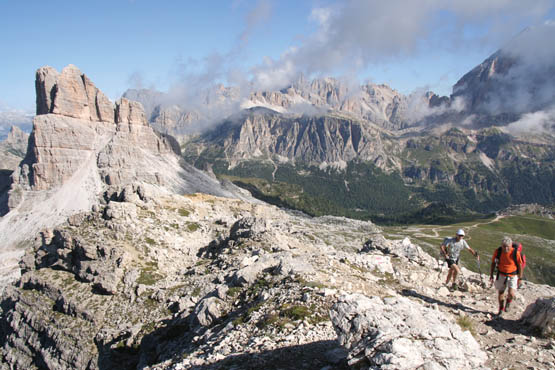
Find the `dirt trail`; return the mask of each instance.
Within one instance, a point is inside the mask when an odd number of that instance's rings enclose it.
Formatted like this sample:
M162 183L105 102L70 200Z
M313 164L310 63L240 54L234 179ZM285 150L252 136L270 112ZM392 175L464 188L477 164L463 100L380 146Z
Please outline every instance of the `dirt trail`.
M411 232L414 237L421 237L428 238L443 239L441 238L438 230L445 229L452 227L453 226L439 226L433 227L428 230L433 234L428 234L423 231L424 228L412 227L406 230L407 231ZM479 222L469 226L466 228L469 229L476 228L483 225L494 223L508 216L505 215L498 215L493 219L486 222ZM468 237L468 240L471 240L471 237Z
M453 316L454 320L462 326L467 324L469 329L482 348L488 355L489 359L486 365L492 369L540 369L555 368L555 339L542 338L537 335L537 329L532 328L520 321L520 317L528 305L534 302L539 297L553 295L553 288L545 285L538 285L524 282L510 308L509 312L504 312L500 317L496 315L498 309L497 292L494 288L489 286L487 274L482 276L486 286L481 286L480 274L465 272L471 291L449 290L442 283L446 274L441 275L432 286L421 285L409 290L405 290L406 295L433 305L439 309Z

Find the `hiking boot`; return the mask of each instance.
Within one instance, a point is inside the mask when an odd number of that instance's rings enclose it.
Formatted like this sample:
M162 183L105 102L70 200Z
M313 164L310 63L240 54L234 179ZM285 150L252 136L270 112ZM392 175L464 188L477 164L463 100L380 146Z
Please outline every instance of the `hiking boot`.
M455 283L452 283L451 288L451 290L455 291L459 288L458 287L457 283L453 282Z

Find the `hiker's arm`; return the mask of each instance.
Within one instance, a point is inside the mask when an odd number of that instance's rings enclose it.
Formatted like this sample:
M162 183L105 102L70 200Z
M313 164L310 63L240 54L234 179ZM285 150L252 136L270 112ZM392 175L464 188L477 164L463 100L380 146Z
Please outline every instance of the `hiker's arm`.
M495 263L493 262L491 263L490 274L490 280L493 280L493 275L495 267Z
M469 251L473 254L472 255L478 259L479 259L479 257L478 252L473 250L473 249L469 247L469 249L468 247Z
M440 247L442 254L444 258L447 258L447 254L445 246L446 245L442 243Z

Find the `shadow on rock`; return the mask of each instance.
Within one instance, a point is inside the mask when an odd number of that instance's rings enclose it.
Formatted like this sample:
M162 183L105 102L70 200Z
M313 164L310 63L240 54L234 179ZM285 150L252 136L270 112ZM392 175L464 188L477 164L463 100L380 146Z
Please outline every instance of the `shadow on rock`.
M350 369L345 358L347 353L336 341L332 340L326 341L319 341L301 345L290 346L268 351L230 356L220 361L207 365L190 367L191 369L200 370L235 369L267 369L265 370L280 369L286 370L303 369Z
M485 322L485 324L493 329L498 332L509 332L513 334L519 334L527 336L542 337L539 335L540 331L533 327L524 323L522 320L518 320L506 319L502 317L495 317L490 320Z
M432 304L436 304L453 309L461 310L468 313L475 314L488 314L488 311L482 311L466 306L461 303L447 303L434 298L423 295L413 290L407 289L403 289L401 292L402 295L409 297L414 297L420 299L425 302Z

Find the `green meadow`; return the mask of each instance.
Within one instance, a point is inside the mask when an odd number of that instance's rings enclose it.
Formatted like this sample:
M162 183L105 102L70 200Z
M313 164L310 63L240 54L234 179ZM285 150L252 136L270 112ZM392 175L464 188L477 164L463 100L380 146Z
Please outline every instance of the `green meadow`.
M435 257L439 257L439 247L444 238L454 236L458 228L463 228L467 234L466 239L471 248L478 251L481 260L480 269L483 274L489 275L492 256L495 249L500 246L503 237L507 236L518 242L522 243L524 252L527 260L527 264L524 275L526 280L537 283L542 283L555 286L555 220L534 215L520 215L498 218L482 219L474 221L449 225L420 225L383 227L385 236L393 239L403 238L407 236L414 242ZM461 264L471 270L478 272L478 265L474 257L470 253L462 251L461 256Z

